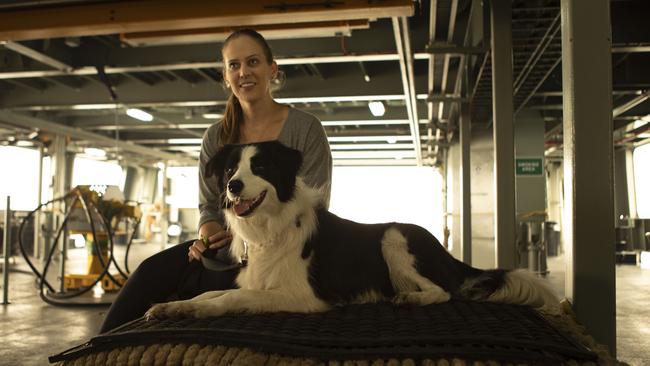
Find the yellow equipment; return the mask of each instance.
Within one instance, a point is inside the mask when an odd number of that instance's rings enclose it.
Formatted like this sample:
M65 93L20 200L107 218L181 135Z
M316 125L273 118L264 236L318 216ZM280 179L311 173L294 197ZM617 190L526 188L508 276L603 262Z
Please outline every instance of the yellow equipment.
M71 210L67 225L70 233L76 233L85 235L88 251L88 256L85 274L64 274L64 286L66 290L75 290L92 285L102 273L109 260L109 240L104 221L110 225L112 234L117 232L124 218L138 218L142 215L138 206L126 204L119 197L119 191L116 186L112 190L115 197L115 189L117 189L118 194L118 199L107 198L110 187L99 187L79 186L74 189L79 190L87 205L93 221L97 243L93 237L92 227L88 219L88 215L81 202L77 201ZM126 278L120 274L111 274L115 282L107 275L102 278L101 284L103 291L116 291L126 282Z

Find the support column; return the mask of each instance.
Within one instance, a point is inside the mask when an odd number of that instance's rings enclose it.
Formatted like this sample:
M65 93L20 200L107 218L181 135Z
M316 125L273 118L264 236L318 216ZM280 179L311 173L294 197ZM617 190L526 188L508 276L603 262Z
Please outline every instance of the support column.
M52 156L51 171L53 181L53 198L63 197L66 193L66 174L67 170L66 163L67 163L66 154L67 145L65 136L60 135L56 135L51 146L53 152ZM57 243L50 243L54 246L59 246L61 254L61 259L59 263L59 291L64 292L65 288L64 283L65 265L67 253L66 239L65 235L61 235ZM53 231L50 239L53 240L56 235L56 231L62 223L66 207L64 201L60 201L53 204ZM46 247L43 253L48 253L50 248ZM45 261L46 254L42 257Z
M516 241L515 214L514 142L513 101L512 33L511 1L495 0L490 2L491 12L491 41L493 118L495 205L495 252L496 266L503 269L515 269Z
M10 196L6 196L6 204L4 216L3 246L3 300L2 305L9 305L9 274L10 270L9 265L9 258L11 254L11 245L12 241L11 234L11 219L12 217Z
M33 219L34 221L33 250L33 254L35 258L41 258L41 220L40 209L34 213ZM44 147L40 145L39 150L38 175L38 181L37 185L38 189L37 196L37 206L41 204L43 200L42 196L43 184L42 186L43 176L43 167Z
M470 107L468 103L461 103L460 108L460 174L461 190L460 194L461 238L460 242L461 244L460 252L461 260L468 265L472 265L471 218L471 185L470 144L471 140L470 117Z
M613 194L612 84L610 2L606 0L580 1L575 0L561 0L562 32L562 62L564 126L564 222L562 226L566 251L566 295L573 303L579 321L584 324L597 341L609 346L614 354L616 342L615 295L615 244Z
M161 197L161 214L160 219L161 241L161 250L163 250L167 247L168 243L168 237L167 233L169 222L170 205L167 202L167 198L170 193L169 181L167 177L168 167L168 161L164 161L162 169L162 177L161 188L162 192Z

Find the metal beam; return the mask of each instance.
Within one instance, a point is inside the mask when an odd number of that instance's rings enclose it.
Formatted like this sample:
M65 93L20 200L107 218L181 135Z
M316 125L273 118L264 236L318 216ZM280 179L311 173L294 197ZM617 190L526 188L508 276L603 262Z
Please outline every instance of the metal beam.
M275 24L396 17L413 15L414 7L411 0L392 0L374 1L370 3L366 0L348 0L344 2L327 2L317 3L301 1L295 1L291 4L282 4L274 5L268 1L256 0L233 2L190 0L181 2L174 0L137 0L125 2L118 1L96 4L64 6L29 10L8 10L0 13L0 40L23 40L124 33L125 32L144 32L219 27L232 27L253 26L257 24Z
M495 209L495 252L496 266L505 269L515 269L516 239L515 216L514 138L513 87L511 15L512 11L510 1L495 0L490 2L491 12L492 97L493 105L494 175Z
M530 55L525 64L516 78L514 84L514 94L516 95L526 80L528 76L532 71L546 50L553 41L560 29L560 15L559 13L550 24L543 37L537 45L534 51Z
M482 47L451 46L450 46L429 45L425 48L425 52L431 54L440 54L444 55L457 56L477 54L483 54L488 51L486 48Z
M585 325L591 335L600 343L608 346L614 356L616 348L615 234L614 229L615 223L613 199L613 150L611 38L610 0L581 1L575 0L561 0L562 30L562 70L564 117L564 210L562 229L564 237L566 268L565 294L572 302L579 322Z
M255 29L263 35L266 40L286 39L343 36L350 36L354 29L366 29L370 27L368 18L357 20L316 22L312 23L278 24L269 25L261 24L255 25ZM223 42L234 29L230 27L212 27L212 28L132 33L124 33L120 35L122 41L135 46L160 46L178 44L187 44L217 42Z
M631 100L613 109L612 116L615 118L649 99L650 97L650 90L648 90L637 96Z
M195 165L198 161L186 157L168 153L134 144L126 141L116 141L115 139L80 129L66 126L61 124L42 119L24 115L5 110L0 110L0 121L4 121L5 123L22 127L35 128L57 134L66 135L74 138L99 142L111 146L115 146L123 150L142 155L149 156L156 159L168 160Z
M447 42L449 43L453 42L458 6L458 0L451 0L450 10L449 21L447 37ZM444 57L442 79L440 89L440 94L445 94L447 89L447 84L449 72L449 68L452 54L446 53ZM438 109L437 118L440 119L444 118L444 103L438 103Z
M612 53L645 53L650 52L650 45L644 45L614 45L611 50Z
M389 54L336 55L332 56L320 56L279 58L275 59L278 65L291 65L333 63L364 62L389 61L399 61L399 54L387 53ZM130 66L116 67L106 66L104 70L106 74L154 72L195 69L221 69L224 65L220 62L194 62L171 64L161 64L137 66ZM34 70L7 72L0 72L0 79L33 78L72 75L78 76L93 75L97 74L96 68L94 67L82 67L65 71L57 70ZM431 55L424 53L414 53L414 59L418 60L425 59L429 59Z
M37 61L48 66L50 66L66 74L71 70L72 70L72 66L66 64L43 53L28 47L16 42L10 41L2 41L0 44L4 44L6 48L25 56Z
M350 102L387 101L404 101L406 96L399 94L388 94L386 95L361 95L339 96L306 97L284 98L274 98L279 103L287 104L310 103L331 103ZM130 103L127 105L117 103L118 108L128 108L132 107L143 108L149 108L164 107L168 108L177 107L202 107L225 106L226 100L195 100L193 101L181 101L134 103ZM97 104L48 105L38 105L11 107L11 111L39 111L62 110L93 110L116 109L116 104L112 103L99 103ZM427 95L416 95L417 99L426 99Z
M522 103L516 108L515 114L517 114L525 107L528 102L535 94L543 84L546 80L560 63L561 61L561 57L558 57L555 61L553 65L548 69L544 76L542 76L541 80L537 82L537 83L524 99Z

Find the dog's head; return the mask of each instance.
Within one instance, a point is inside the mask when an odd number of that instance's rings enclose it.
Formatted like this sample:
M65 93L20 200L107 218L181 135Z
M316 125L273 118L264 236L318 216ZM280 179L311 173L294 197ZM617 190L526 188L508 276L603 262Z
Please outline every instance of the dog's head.
M302 162L302 156L300 152L285 146L277 141L266 142L244 145L226 145L218 150L217 152L205 166L205 177L215 176L223 193L223 209L231 209L237 217L246 217L254 215L259 212L272 210L280 202L287 202L293 197L296 184L296 176Z

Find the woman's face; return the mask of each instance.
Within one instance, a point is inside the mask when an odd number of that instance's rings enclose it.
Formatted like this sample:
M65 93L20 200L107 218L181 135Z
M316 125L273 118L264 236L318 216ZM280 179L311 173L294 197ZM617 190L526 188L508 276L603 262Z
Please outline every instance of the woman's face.
M254 102L270 95L270 82L277 73L277 64L274 62L270 65L264 54L263 49L256 41L246 35L242 35L229 41L222 51L224 66L224 78L227 85L241 102Z

